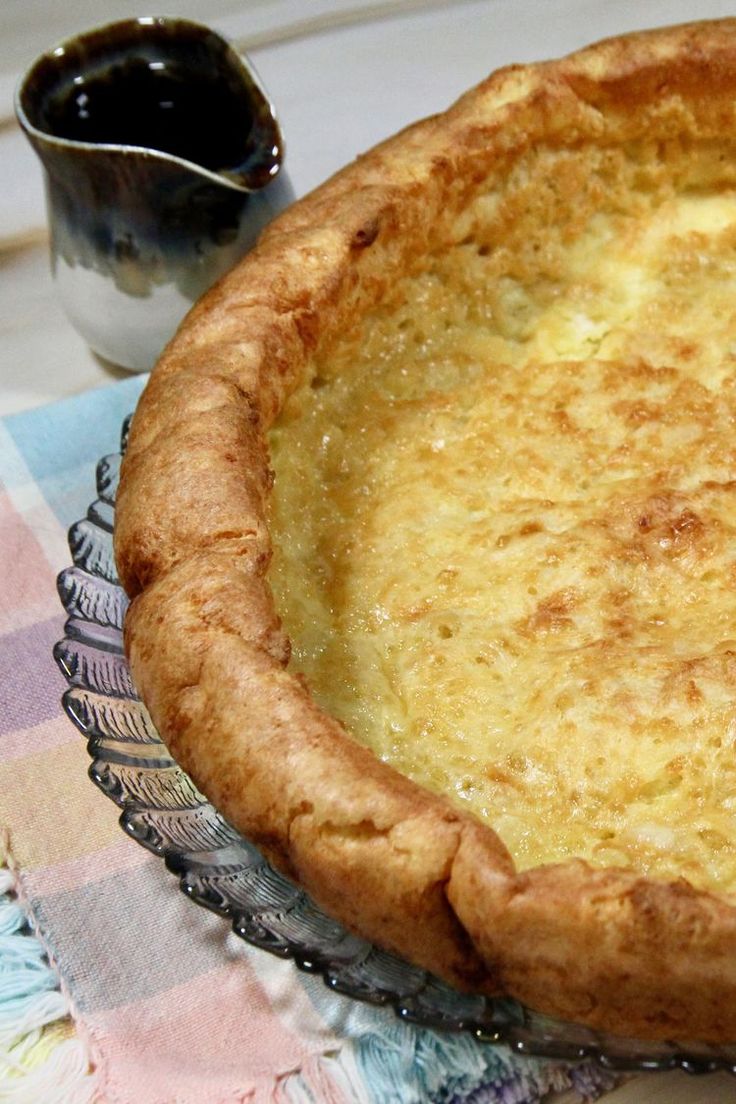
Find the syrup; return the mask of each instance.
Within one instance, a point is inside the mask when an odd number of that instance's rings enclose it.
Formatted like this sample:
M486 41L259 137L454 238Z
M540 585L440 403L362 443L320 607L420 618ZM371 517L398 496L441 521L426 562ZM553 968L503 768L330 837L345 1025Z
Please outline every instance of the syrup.
M56 136L86 143L123 145L150 148L182 158L208 169L238 173L247 171L255 151L258 124L247 89L216 72L199 71L190 62L129 56L99 71L76 76L48 97L44 106L45 126ZM270 154L275 165L281 151L275 146ZM262 147L256 154L260 166L264 156Z

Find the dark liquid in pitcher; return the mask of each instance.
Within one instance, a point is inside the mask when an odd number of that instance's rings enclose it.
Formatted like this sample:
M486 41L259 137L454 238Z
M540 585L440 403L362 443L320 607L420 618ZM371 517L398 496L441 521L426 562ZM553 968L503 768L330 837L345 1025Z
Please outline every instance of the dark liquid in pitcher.
M254 116L247 92L222 79L216 79L170 60L152 60L132 56L98 73L76 78L47 99L45 107L45 125L57 136L83 142L125 145L150 148L180 157L212 170L237 170L246 165L253 153Z

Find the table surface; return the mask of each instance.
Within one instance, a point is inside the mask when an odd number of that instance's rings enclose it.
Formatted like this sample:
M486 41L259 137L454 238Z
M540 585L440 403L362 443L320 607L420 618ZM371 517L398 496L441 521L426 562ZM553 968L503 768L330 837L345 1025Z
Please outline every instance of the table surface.
M234 0L177 0L177 14L205 20L247 49L277 107L287 141L287 165L298 195L302 195L360 152L415 119L446 107L455 97L499 65L561 54L606 35L648 26L732 14L732 4L718 0L701 0L696 9L686 0L464 0ZM13 120L11 96L19 75L39 51L82 28L130 14L131 8L120 0L4 0L0 61L0 241L0 415L29 408L122 378L126 374L92 354L68 323L57 302L49 272L42 180L39 165ZM674 1073L637 1077L606 1097L613 1104L736 1104L736 1080L724 1075L696 1078Z

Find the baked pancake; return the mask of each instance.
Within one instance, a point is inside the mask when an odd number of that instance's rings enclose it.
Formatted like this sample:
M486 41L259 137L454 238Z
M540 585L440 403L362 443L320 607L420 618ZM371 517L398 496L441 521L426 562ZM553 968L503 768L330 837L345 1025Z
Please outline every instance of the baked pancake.
M736 420L736 196L680 196L651 182L641 194L624 157L615 165L606 168L623 192L613 211L599 212L572 248L541 273L533 259L512 284L502 250L479 257L477 241L457 244L399 286L394 297L316 360L311 384L293 394L270 437L275 479L270 525L275 554L269 578L292 646L292 665L305 674L315 699L386 762L494 826L520 869L577 856L729 892L736 888L736 639L736 489L732 429ZM577 203L596 171L586 150L585 160L565 165ZM535 232L522 215L516 224L520 236ZM478 290L470 300L467 272Z
M362 934L465 988L512 995L543 1011L633 1036L736 1039L736 445L736 20L616 38L557 62L502 70L435 119L426 120L372 151L277 220L251 255L195 307L153 373L134 420L117 503L116 551L121 579L132 598L125 638L136 684L171 751L223 814L324 907Z

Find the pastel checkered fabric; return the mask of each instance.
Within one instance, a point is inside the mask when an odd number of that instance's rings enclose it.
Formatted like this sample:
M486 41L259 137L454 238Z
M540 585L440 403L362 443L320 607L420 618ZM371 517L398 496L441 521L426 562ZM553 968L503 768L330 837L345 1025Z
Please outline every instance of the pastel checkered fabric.
M65 532L94 498L94 469L99 456L117 450L122 419L135 405L143 381L133 378L120 384L0 421L0 539L3 597L0 607L0 667L2 674L0 725L0 823L15 874L15 889L49 955L73 1013L76 1035L86 1050L97 1100L135 1104L270 1101L282 1104L407 1104L429 1101L520 1104L540 1100L550 1089L571 1087L590 1100L612 1083L594 1068L515 1060L503 1050L401 1024L394 1015L330 993L320 981L234 937L224 922L187 901L162 863L121 833L114 805L89 782L86 744L59 708L65 684L52 659L52 646L63 634L64 617L55 590L56 574L71 562Z

